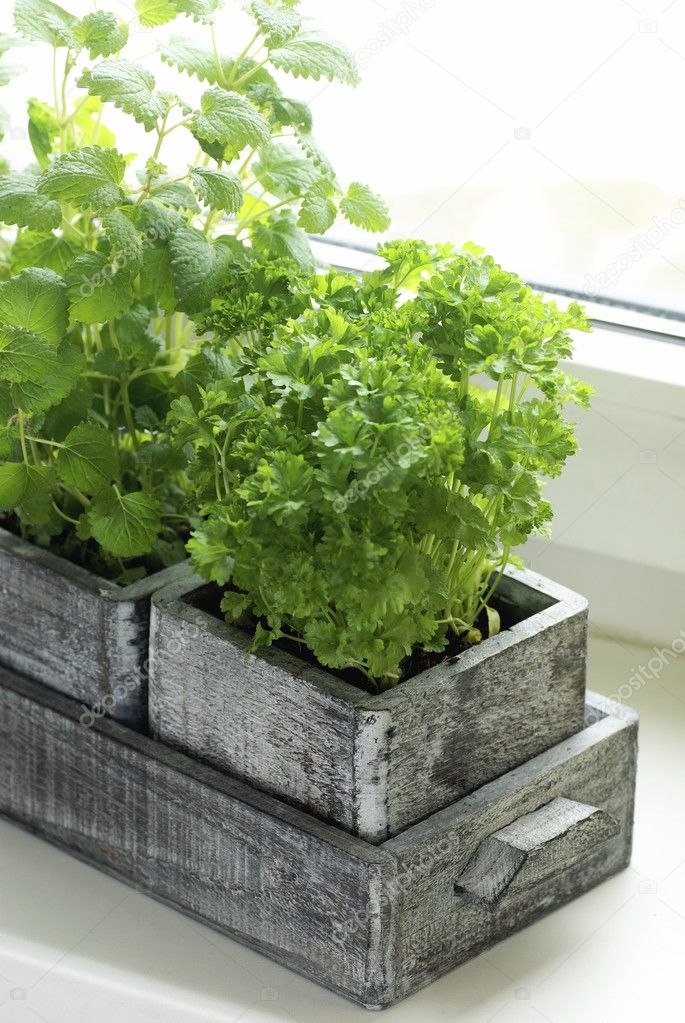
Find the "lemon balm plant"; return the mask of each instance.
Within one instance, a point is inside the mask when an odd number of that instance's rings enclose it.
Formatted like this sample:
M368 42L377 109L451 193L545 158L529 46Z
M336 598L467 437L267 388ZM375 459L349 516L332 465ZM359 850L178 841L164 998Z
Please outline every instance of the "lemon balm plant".
M320 34L301 18L293 0L253 0L246 6L247 38L236 54L223 53L214 24L221 0L137 0L133 22L125 23L100 7L80 18L48 0L18 0L14 10L17 32L54 62L54 97L29 100L26 120L35 163L0 177L0 220L14 231L0 294L0 505L21 535L105 576L125 583L180 558L186 521L182 487L183 459L168 446L164 422L171 400L189 381L185 369L197 346L190 314L199 314L254 251L314 269L306 232L325 233L338 214L373 231L387 227L387 209L368 187L356 181L343 192L332 167L313 139L310 108L283 90L289 76L357 83L355 63L344 47ZM159 88L148 64L129 57L131 27L135 21L159 34L158 57L176 73L172 91ZM115 108L132 118L147 133L147 151L131 155L126 136L118 143L109 120ZM176 137L193 157L179 168L165 163ZM191 42L182 25L189 18L200 27L206 42Z
M17 0L14 15L16 30L32 59L53 63L54 95L29 99L26 124L34 159L28 166L0 172L0 221L4 225L0 285L0 488L1 662L140 728L147 721L147 656L150 595L178 570L193 513L185 488L185 453L172 450L165 422L172 400L216 373L216 353L199 351L193 321L253 258L269 258L311 274L313 263L306 232L324 232L338 214L376 231L388 223L383 201L358 181L344 191L313 137L309 107L288 95L288 81L296 76L355 84L357 75L351 55L299 18L297 4L252 0L241 14L246 38L226 54L214 23L220 0L138 0L132 21L125 23L99 5L81 18L49 0ZM136 24L157 40L157 57L136 58Z
M588 329L578 305L562 312L473 246L461 250L400 241L380 249L384 267L361 278L332 272L311 281L306 309L285 298L293 319L274 329L264 296L263 266L252 280L255 313L248 345L231 315L234 304L218 295L206 320L231 356L223 375L193 401L187 396L175 402L171 414L177 446L193 445L196 457L189 470L205 520L189 545L198 572L226 589L221 608L227 619L254 630L253 649L281 640L298 641L319 663L373 689L387 689L457 649L497 631L500 623L491 599L516 546L548 526L552 510L541 494L545 478L557 476L576 446L573 427L563 419L566 403L587 404L589 390L558 367L571 351L570 329Z

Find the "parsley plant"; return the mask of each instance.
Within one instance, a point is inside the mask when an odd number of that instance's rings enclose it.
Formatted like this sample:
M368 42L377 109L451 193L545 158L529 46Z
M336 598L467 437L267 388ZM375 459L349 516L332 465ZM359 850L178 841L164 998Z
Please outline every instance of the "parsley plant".
M28 132L36 164L0 177L0 221L17 229L11 244L3 249L4 280L0 288L0 507L25 537L123 582L183 556L184 507L183 458L169 446L164 420L172 400L187 384L197 341L189 314L200 314L254 252L291 261L311 272L314 268L306 232L324 233L340 213L353 223L374 231L387 228L387 209L380 198L358 181L344 191L312 134L312 115L306 104L289 97L280 84L288 75L356 84L358 72L347 49L319 33L299 16L297 0L250 0L246 9L253 26L235 56L222 53L213 22L223 0L136 0L139 24L165 33L158 56L178 73L174 92L160 90L147 64L128 57L129 25L100 7L80 19L49 0L16 0L15 25L22 38L51 50L54 72L54 97L28 101ZM107 116L114 106L144 127L149 139L149 152L132 156L115 138ZM193 159L178 172L164 164L169 137L183 132ZM165 25L187 16L204 26L206 46L188 40L181 21L167 37ZM1 63L0 82L12 72ZM197 104L190 98L195 88L202 92ZM1 38L0 55L12 42Z
M174 402L171 417L177 448L194 453L189 472L204 520L189 544L195 567L208 580L227 588L221 606L228 620L255 627L254 648L284 638L302 641L322 664L337 670L355 669L372 687L385 688L402 680L413 652L442 652L454 636L477 642L476 622L487 609L491 631L498 629L491 598L516 545L548 527L552 510L542 496L543 480L557 475L576 446L572 427L561 414L568 401L586 405L590 390L558 368L571 351L570 329L589 329L577 304L562 312L473 246L459 251L409 240L380 247L384 268L359 278L334 271L293 287L281 268L255 261L224 295L219 291L202 324L220 340L207 342L206 357L214 350L215 380Z

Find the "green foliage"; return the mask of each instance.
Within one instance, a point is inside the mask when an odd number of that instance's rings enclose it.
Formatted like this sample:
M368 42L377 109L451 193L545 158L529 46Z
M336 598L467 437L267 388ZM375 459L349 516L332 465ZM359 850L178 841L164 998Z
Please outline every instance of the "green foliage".
M149 57L130 59L129 24L103 5L80 18L51 0L16 0L14 20L19 39L0 36L0 86L16 73L5 56L23 40L32 46L32 60L54 64L54 96L30 98L26 128L35 159L29 168L0 172L0 224L15 227L3 243L0 283L0 507L14 530L100 573L124 581L183 556L183 540L196 517L186 492L185 453L172 450L166 418L173 401L186 390L191 397L225 365L227 359L201 341L191 315L203 330L224 308L225 297L213 305L215 294L246 294L232 312L237 331L249 330L256 314L244 279L258 252L271 262L263 317L280 317L279 298L313 261L305 230L321 231L332 225L345 192L311 136L312 116L307 104L289 98L281 85L288 73L353 82L357 73L345 49L306 30L291 0L255 0L247 8L254 24L231 56L221 52L214 24L222 0L136 0L139 23L151 30L174 22L175 34L159 45L160 61L179 72L170 92L160 90ZM148 136L149 144L132 153L128 135L118 141L108 122L115 108L130 117L134 137ZM166 163L167 141L174 132L185 135L184 164ZM183 20L189 18L201 26L206 41L189 42ZM202 81L205 90L196 104L189 74Z
M198 325L219 339L206 345L205 358L219 346L223 355L173 407L170 415L176 447L194 455L188 471L204 521L188 545L197 570L207 579L227 588L222 607L227 618L255 631L254 647L285 637L305 644L322 664L337 670L356 670L373 686L383 688L400 682L413 651L441 652L455 634L470 643L479 639L479 615L495 630L498 618L489 601L515 546L548 527L552 511L542 495L543 480L558 474L576 446L572 426L563 419L566 402L588 403L588 389L558 369L570 350L570 329L588 329L580 308L572 304L564 313L472 246L461 251L409 241L381 246L384 268L359 278L334 271L304 282L268 259L254 258L214 300Z

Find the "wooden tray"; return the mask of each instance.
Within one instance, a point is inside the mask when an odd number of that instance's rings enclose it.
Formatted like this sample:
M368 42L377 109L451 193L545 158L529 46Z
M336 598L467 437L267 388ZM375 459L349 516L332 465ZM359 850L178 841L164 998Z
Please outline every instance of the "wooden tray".
M93 574L0 528L0 663L11 670L20 672L80 701L100 715L109 714L133 728L146 729L150 598L155 590L172 582L184 568L180 565L165 569L146 579L124 587Z
M0 813L98 867L369 1008L386 1007L626 866L630 858L638 724L633 713L594 695L588 697L588 725L576 735L381 845L373 845L324 823L106 718L84 728L78 704L46 688L0 669Z
M583 726L586 680L587 600L534 572L509 569L499 585L498 598L522 620L501 633L377 696L368 694L325 671L274 647L247 656L251 637L192 603L199 593L198 579L187 565L186 573L153 596L150 657L150 721L154 736L366 840L378 844L577 732Z

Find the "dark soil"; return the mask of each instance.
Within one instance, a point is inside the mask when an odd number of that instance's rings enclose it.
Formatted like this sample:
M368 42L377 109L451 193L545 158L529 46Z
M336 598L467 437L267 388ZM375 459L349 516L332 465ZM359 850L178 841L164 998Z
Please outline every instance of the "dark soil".
M401 664L401 682L408 680L441 663L454 661L471 646L463 637L453 636L445 649L439 652L427 652L417 647ZM365 691L374 693L379 690L357 669L334 669L321 665L306 645L302 642L289 639L279 639L273 645L296 657ZM188 603L223 621L224 616L220 608L223 590L215 585L206 585L183 598ZM510 602L499 599L495 595L490 604L500 613L501 631L505 631L525 618ZM484 611L475 624L483 637L487 636L487 616ZM250 618L241 622L241 627L247 632L253 631L257 620Z

